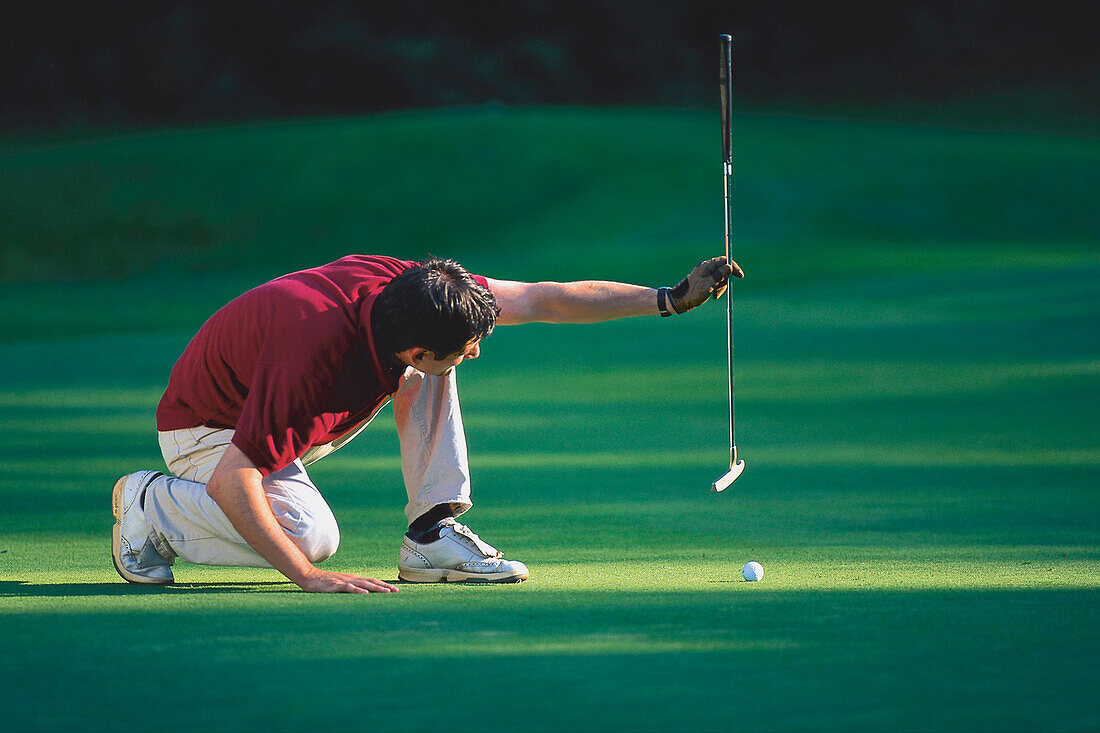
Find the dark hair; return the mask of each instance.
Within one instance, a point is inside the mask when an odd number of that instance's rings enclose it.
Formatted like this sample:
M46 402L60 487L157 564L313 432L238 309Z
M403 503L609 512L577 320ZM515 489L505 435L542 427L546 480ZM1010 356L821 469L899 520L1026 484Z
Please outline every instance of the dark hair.
M399 274L380 293L372 308L371 326L379 355L389 356L413 347L425 348L432 352L435 359L441 360L463 349L471 342L489 335L493 329L500 311L492 292L478 283L462 265L453 261L429 256L426 260Z

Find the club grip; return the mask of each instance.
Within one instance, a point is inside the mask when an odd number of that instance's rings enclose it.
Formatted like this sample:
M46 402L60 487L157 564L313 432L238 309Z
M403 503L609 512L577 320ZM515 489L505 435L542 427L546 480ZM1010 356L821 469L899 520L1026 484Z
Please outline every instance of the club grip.
M728 167L732 162L732 125L731 121L732 111L732 35L723 34L719 36L720 46L720 58L719 69L721 114L723 145L723 162Z

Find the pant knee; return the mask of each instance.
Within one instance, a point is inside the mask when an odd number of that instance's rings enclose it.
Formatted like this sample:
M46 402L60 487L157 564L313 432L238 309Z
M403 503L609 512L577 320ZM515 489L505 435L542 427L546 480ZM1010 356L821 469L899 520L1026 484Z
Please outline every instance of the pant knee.
M312 563L320 562L332 556L337 550L340 539L340 533L335 516L314 485L309 480L298 460L290 466L265 478L265 489L273 513L286 534Z
M328 559L335 554L339 546L340 536L339 528L334 518L330 520L314 522L300 537L292 537L299 548L311 562L318 563Z

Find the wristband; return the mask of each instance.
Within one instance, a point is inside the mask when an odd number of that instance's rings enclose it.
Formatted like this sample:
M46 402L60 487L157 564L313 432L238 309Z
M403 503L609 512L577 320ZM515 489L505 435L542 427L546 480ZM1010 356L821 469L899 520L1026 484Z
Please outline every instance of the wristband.
M662 287L657 289L657 302L658 308L662 317L669 317L674 314L668 309L667 298L670 288L666 287Z

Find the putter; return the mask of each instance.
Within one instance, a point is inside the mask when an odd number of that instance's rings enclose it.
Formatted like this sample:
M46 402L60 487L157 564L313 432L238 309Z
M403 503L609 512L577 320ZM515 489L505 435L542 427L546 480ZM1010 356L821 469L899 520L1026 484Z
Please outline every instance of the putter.
M731 220L730 191L733 168L732 157L732 36L723 33L720 37L720 64L719 69L721 117L723 141L723 168L725 215L725 251L727 262L731 261ZM712 491L717 492L724 491L740 476L745 467L744 461L737 458L734 400L734 385L733 352L734 348L733 327L732 283L727 285L727 337L728 351L730 455L729 470L712 484Z

